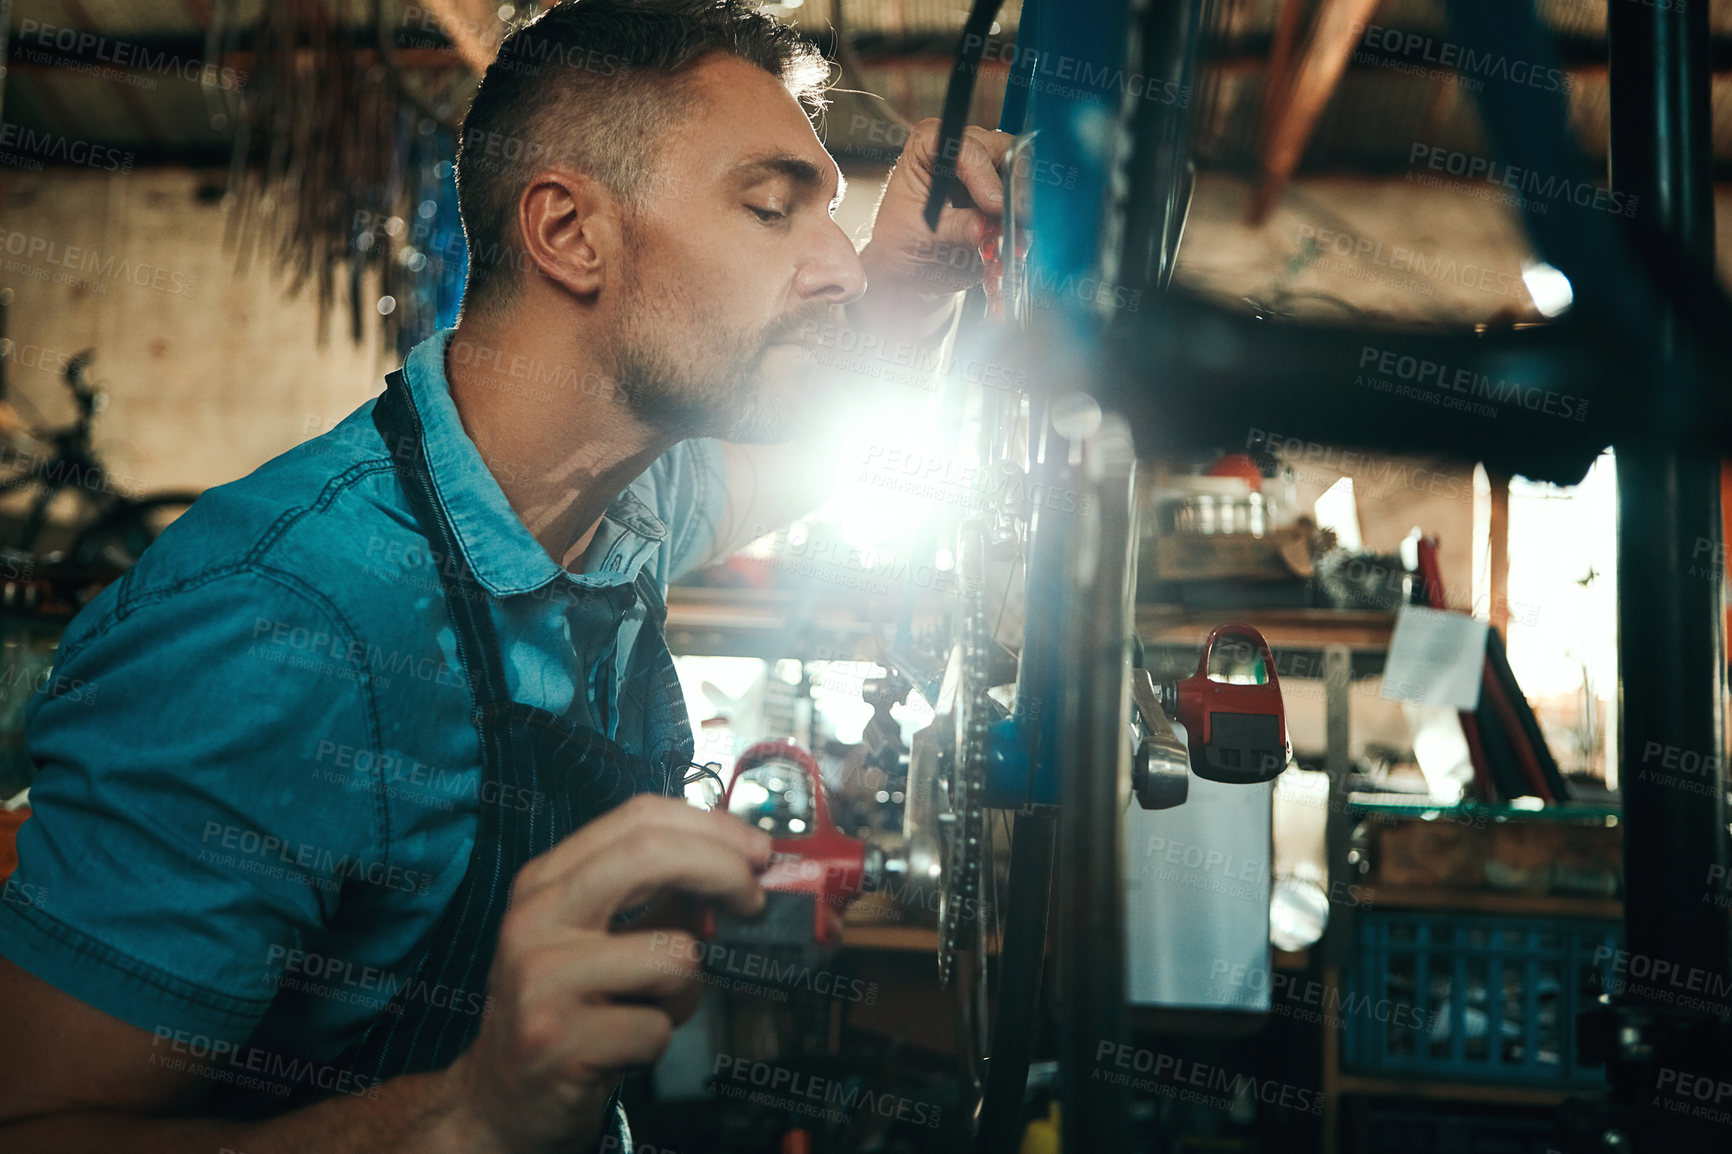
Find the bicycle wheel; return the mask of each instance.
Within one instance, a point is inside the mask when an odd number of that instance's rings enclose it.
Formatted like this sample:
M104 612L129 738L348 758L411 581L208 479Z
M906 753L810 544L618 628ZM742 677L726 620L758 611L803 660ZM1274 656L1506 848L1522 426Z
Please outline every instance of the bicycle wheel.
M965 523L956 549L962 592L934 724L917 736L911 755L905 834L911 881L933 883L941 893L937 960L940 982L951 990L956 1011L958 1068L970 1149L987 1154L1019 1147L1029 1068L1048 1001L1060 1006L1059 1056L1065 1113L1099 1114L1086 1130L1106 1142L1125 1135L1125 1091L1090 1076L1101 1042L1119 1042L1124 1028L1123 905L1119 819L1128 798L1128 684L1132 564L1131 479L1135 461L1123 423L1109 419L1099 431L1072 429L1081 463L1056 469L1084 495L1080 513L1034 518L1029 531L1029 601L1047 610L1025 633L1016 739L1029 753L1028 802L1006 810L988 807L987 773L1005 771L1005 732L993 744L992 649L980 596L984 542L980 522ZM1042 1001L1045 949L1055 872L1056 843L1060 924L1057 989ZM1007 872L997 869L993 831L1006 832L1014 812ZM1039 774L1057 776L1063 791L1036 799L1034 763L1045 758ZM1069 460L1069 441L1055 434L1056 461Z
M911 890L936 893L938 917L935 958L940 985L951 991L957 1010L954 1022L963 1115L967 1123L967 1141L975 1140L991 1046L990 1017L994 950L1001 937L999 895L1005 891L984 798L987 731L995 706L987 692L991 666L985 659L985 616L977 574L980 560L980 525L971 521L960 532L958 550L961 585L946 669L932 703L936 716L932 724L915 735L911 746L904 825L907 879ZM1042 941L1036 938L1033 962L1037 986ZM999 957L998 972L1021 963Z

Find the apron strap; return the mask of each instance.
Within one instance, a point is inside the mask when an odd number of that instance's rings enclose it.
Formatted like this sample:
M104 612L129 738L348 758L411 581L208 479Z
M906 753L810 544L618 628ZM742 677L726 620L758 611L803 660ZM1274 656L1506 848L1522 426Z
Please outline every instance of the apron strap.
M476 717L486 706L508 704L510 697L496 633L488 611L489 599L471 572L449 520L438 505L438 498L425 458L425 429L414 407L402 368L387 374L387 389L374 405L373 420L392 457L407 494L416 523L431 535L434 547L440 551L441 584L450 617L454 624L458 656L467 673Z
M695 752L694 736L675 662L665 640L665 622L668 611L657 580L646 565L635 582L638 598L645 611L645 619L637 643L633 673L622 689L622 698L632 699L646 723L644 753L662 777L659 791L668 796L682 797L684 782Z

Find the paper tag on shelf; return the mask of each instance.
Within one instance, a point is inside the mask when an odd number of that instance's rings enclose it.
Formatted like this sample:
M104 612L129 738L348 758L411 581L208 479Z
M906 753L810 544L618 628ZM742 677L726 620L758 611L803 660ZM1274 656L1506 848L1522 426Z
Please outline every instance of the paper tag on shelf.
M1388 650L1381 697L1421 705L1444 705L1471 711L1477 707L1485 658L1488 623L1460 613L1404 604L1399 612Z

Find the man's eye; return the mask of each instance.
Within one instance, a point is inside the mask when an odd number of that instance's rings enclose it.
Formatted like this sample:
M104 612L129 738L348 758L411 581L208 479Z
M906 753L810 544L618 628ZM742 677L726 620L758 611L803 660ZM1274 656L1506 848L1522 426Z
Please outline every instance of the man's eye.
M772 223L786 218L787 214L779 210L762 208L757 206L747 205L746 207L764 223Z

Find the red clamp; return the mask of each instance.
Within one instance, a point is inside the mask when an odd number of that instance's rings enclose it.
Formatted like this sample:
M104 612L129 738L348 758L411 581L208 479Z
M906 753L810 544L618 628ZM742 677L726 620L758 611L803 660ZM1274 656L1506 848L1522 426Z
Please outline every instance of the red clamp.
M1247 784L1271 781L1282 773L1291 757L1284 708L1272 653L1259 631L1244 624L1225 624L1214 629L1207 639L1195 674L1177 683L1177 720L1186 727L1192 768L1201 778L1231 784ZM1266 680L1258 684L1233 683L1209 678L1208 671L1216 644L1223 638L1237 638L1255 647L1262 659Z
M790 739L756 742L738 758L721 805L731 812L735 789L746 771L779 762L791 773L803 773L807 779L812 800L809 828L799 832L784 832L774 837L771 863L759 881L770 892L812 896L813 902L813 940L822 945L840 944L841 912L863 892L866 843L838 831L831 820L819 767L813 757Z

